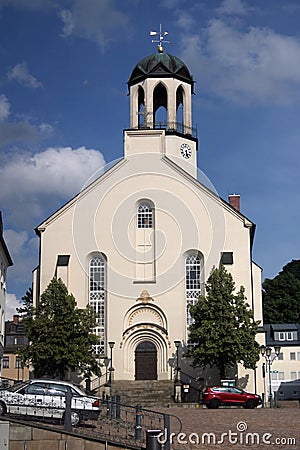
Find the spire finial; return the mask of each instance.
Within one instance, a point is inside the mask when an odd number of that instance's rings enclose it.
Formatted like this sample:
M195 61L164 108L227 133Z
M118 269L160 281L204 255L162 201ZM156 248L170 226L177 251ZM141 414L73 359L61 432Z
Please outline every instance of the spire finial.
M167 37L168 33L167 31L162 32L162 26L160 23L160 27L159 31L150 31L150 36L155 36L159 35L159 40L153 40L152 38L152 43L158 43L158 51L159 53L163 53L164 49L162 43L163 45L163 40L165 44L166 43L170 43L170 41L168 41L164 40L164 39L166 35Z

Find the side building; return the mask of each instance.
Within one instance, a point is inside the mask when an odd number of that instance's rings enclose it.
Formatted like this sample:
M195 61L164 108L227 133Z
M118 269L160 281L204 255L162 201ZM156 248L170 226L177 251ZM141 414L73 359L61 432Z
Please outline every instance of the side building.
M25 329L23 324L18 315L14 315L13 320L5 322L5 340L3 357L2 364L2 377L15 380L25 380L29 379L29 369L25 367L19 354L21 349L28 345L28 339L25 333Z
M0 376L1 374L2 361L4 346L5 324L6 293L6 284L7 268L13 265L13 263L7 247L3 235L3 228L2 213L0 210Z
M291 324L265 324L264 327L266 331L266 346L273 348L276 346L280 346L280 352L277 359L274 359L271 369L271 378L272 390L276 391L282 382L291 382L300 379L300 323L293 323Z

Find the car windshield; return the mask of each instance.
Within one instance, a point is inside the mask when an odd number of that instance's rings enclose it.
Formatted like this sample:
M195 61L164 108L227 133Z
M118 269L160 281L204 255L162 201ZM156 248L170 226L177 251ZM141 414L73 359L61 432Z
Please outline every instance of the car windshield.
M29 381L25 381L27 382L20 382L15 384L7 389L7 390L11 392L15 392L24 387L28 385L29 383Z

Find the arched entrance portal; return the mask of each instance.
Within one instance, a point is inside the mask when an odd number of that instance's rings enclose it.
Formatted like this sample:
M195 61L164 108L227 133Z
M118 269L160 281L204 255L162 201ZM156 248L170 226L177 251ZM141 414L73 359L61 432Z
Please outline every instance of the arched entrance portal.
M155 345L151 342L147 341L143 341L136 347L135 352L135 380L157 380L157 349Z

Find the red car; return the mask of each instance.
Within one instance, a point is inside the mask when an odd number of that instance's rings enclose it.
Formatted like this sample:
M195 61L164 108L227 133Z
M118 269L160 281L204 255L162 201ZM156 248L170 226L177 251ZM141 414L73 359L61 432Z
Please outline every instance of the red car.
M208 408L213 409L219 408L220 405L232 405L241 406L245 408L251 409L255 408L262 403L261 397L259 395L246 392L238 388L234 387L225 387L207 387L203 393L203 402Z

